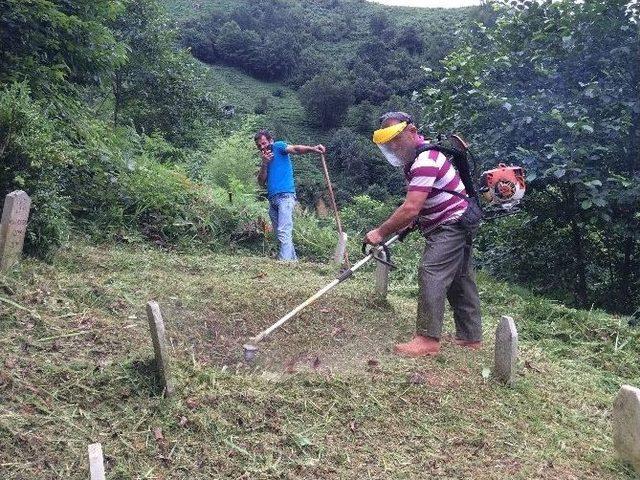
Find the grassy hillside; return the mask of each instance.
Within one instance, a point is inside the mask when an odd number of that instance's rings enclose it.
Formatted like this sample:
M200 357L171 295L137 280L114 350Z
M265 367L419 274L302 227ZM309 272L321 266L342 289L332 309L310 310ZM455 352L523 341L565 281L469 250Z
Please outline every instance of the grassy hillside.
M250 367L241 363L241 344L328 281L335 274L333 267L306 263L287 265L260 258L219 255L178 255L143 246L93 247L76 243L58 255L50 266L30 259L0 281L0 476L4 479L87 478L86 445L101 441L106 454L107 478L479 478L617 479L634 477L616 459L612 449L610 411L612 399L621 383L640 383L637 360L640 338L618 319L600 313L569 310L481 277L480 289L486 328L484 350L474 353L456 348L447 335L442 354L434 359L404 360L389 354L392 344L411 335L416 301L392 294L386 303L371 296L371 271L356 276L273 335L262 347L257 364ZM500 314L513 314L522 339L518 384L511 390L482 375L493 364L492 334ZM153 375L152 349L143 305L153 298L163 307L178 388L173 400L162 399Z
M221 105L235 105L237 115L254 115L257 107L261 106L261 101L264 97L266 109L258 120L266 127L274 131L280 137L296 143L316 143L321 141L326 142L330 137L330 133L315 128L308 121L295 91L277 82L266 82L254 78L233 67L218 65L211 65L208 85L212 93ZM232 126L238 121L232 118L228 123Z

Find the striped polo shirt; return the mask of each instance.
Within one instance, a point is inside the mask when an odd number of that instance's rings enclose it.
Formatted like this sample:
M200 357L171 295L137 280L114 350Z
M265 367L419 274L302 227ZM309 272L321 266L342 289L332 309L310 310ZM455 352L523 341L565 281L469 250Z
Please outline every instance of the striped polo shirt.
M407 191L415 191L428 192L424 205L420 213L420 222L423 230L431 230L440 225L447 223L453 223L461 217L467 207L467 201L455 195L448 193L442 190L454 191L466 195L466 191L457 171L444 154L436 150L427 150L419 155L413 163L405 167L405 176L408 183Z

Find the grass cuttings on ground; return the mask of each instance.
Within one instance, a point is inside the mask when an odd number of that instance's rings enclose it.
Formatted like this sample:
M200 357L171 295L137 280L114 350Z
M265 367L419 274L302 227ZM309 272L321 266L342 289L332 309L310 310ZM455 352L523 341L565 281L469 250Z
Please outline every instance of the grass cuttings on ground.
M388 302L372 297L372 271L359 273L276 332L262 345L257 363L250 367L241 364L242 344L330 280L335 272L332 266L302 263L293 266L255 257L171 254L141 246L93 247L76 243L48 265L30 259L0 281L0 479L87 478L87 444L101 441L106 456L107 478L191 479L196 478L503 478L604 479L634 478L630 470L617 460L612 447L610 412L613 397L622 383L640 384L638 334L617 319L600 313L571 311L482 277L480 287L486 328L484 349L476 354L454 347L448 338L438 358L405 360L388 353L394 342L410 337L416 301L390 295ZM492 332L501 313L514 315L521 337L520 379L512 390L495 383L486 373L492 366ZM155 378L152 349L144 308L151 298L158 301L164 313L177 387L174 399L163 399Z

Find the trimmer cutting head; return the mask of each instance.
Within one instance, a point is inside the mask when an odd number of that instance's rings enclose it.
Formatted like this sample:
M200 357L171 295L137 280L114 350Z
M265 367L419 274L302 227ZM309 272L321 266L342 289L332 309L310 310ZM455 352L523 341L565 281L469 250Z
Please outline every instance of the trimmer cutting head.
M258 347L254 345L250 344L244 344L243 346L243 350L244 360L248 363L250 363L254 361L256 357L258 351Z

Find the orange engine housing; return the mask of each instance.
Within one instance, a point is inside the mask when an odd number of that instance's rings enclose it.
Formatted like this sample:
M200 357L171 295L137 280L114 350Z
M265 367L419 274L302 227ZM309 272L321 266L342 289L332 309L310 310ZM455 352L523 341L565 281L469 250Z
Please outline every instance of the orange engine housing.
M483 197L490 205L494 205L509 209L516 205L523 197L526 190L525 177L525 173L523 168L515 166L509 166L502 163L496 168L483 172L481 176L480 187L480 191Z

